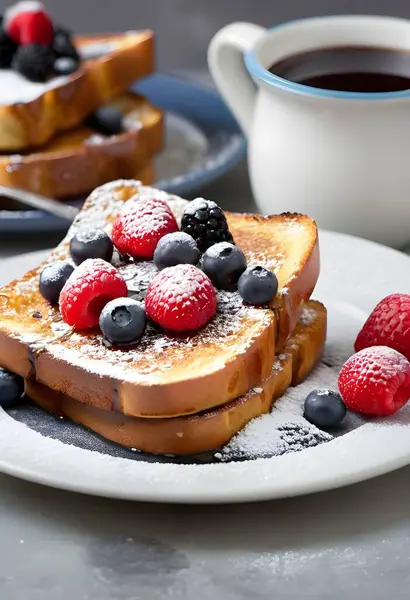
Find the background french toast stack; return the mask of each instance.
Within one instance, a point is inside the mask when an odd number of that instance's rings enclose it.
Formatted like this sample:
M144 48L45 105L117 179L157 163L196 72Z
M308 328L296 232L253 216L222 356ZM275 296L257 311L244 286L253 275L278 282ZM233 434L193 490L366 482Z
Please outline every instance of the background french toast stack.
M40 1L15 3L5 14L0 25L0 185L22 188L57 199L73 197L86 193L105 182L118 178L137 178L147 184L154 182L152 157L161 150L163 143L163 121L161 112L144 98L128 91L129 86L139 78L149 75L154 71L154 34L150 31L131 31L123 34L71 37L70 33L53 22Z
M269 302L259 305L247 304L236 290L216 289L216 311L207 323L195 331L169 331L150 321L137 344L126 347L109 344L99 328L80 329L70 325L60 299L60 307L51 304L43 297L39 287L40 275L47 264L72 260L72 241L89 228L100 228L113 237L118 228L118 219L126 209L141 206L154 211L159 203L166 212L165 217L175 219L176 226L183 227L192 205L182 199L129 180L106 184L93 192L62 243L55 249L46 263L0 290L0 365L26 379L27 393L46 408L84 424L108 438L125 445L156 453L188 454L216 448L224 444L251 419L269 410L272 403L290 385L296 385L309 374L321 356L326 333L326 309L318 302L309 301L319 274L318 234L315 223L304 215L288 214L265 217L247 214L226 214L227 225L238 249L245 255L248 267L258 266L276 274L278 291ZM160 273L156 262L149 259L127 260L113 253L114 276L125 281L129 296L143 300L148 313L146 294ZM210 203L210 209L217 215L219 208Z

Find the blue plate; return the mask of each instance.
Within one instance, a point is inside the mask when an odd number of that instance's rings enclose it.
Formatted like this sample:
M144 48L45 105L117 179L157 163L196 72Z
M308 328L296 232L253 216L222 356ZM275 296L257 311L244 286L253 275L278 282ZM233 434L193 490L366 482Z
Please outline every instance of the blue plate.
M155 164L158 181L154 184L160 188L179 195L191 195L198 189L220 177L232 169L245 155L246 145L235 121L214 88L176 75L156 74L134 85L133 90L142 94L166 113L166 148L155 160ZM0 214L0 232L34 232L67 230L67 221L49 215L40 211L31 210L11 211L2 210ZM81 203L82 199L77 199L76 203Z

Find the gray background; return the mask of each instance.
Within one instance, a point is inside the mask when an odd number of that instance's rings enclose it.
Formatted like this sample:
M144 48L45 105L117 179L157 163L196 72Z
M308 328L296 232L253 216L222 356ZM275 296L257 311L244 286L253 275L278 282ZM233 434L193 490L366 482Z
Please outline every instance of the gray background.
M80 496L37 486L0 475L0 600L193 600L299 600L303 598L314 600L403 600L409 598L410 570L410 466L369 482L322 494L256 505L216 507L183 507L141 505ZM206 68L206 48L214 31L232 20L249 20L269 25L293 18L326 13L372 13L410 16L410 4L402 0L335 0L275 0L127 0L49 0L47 4L55 19L78 31L88 32L150 27L157 32L159 69ZM242 164L235 172L200 193L213 199L227 207L226 198L234 198L251 211L246 171ZM0 255L10 255L26 250L52 245L58 240L44 235L41 240L0 240ZM10 2L0 1L0 10Z
M140 28L151 28L157 33L158 63L159 69L192 68L206 68L206 48L212 36L220 27L234 20L246 20L269 26L291 19L323 14L361 13L410 17L410 4L404 0L296 0L275 1L260 0L44 0L54 19L78 32L117 31ZM0 11L11 4L13 0L0 0Z

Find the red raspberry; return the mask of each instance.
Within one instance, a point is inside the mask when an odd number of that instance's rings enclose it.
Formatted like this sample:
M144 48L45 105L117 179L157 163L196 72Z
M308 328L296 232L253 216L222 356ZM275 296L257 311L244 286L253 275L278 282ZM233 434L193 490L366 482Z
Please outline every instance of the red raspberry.
M117 217L114 222L112 230L112 239L114 244L120 253L129 255L136 258L152 259L158 242L164 235L178 231L178 226L174 216L166 203L160 200L150 199L140 199L133 201L129 201Z
M403 355L392 349L384 346L377 346L362 350L350 358L341 369L338 380L339 389L346 406L352 411L374 416L384 416L393 414L406 404L410 396L410 363Z
M111 300L122 297L126 297L128 292L126 283L115 267L101 259L88 259L76 268L61 291L59 302L62 318L68 324L78 329L85 329L94 327L98 325L100 315L105 305Z
M208 322L215 315L217 304L217 299L215 290L210 280L203 272L193 265L181 264L164 269L154 278L148 288L145 300L146 313L152 320L164 328L175 331L197 330Z
M355 350L358 351L368 347L381 345L390 347L396 350L405 356L410 361L410 294L393 294L383 299L376 307L371 314L357 337L355 344Z
M48 46L52 44L54 36L54 27L51 19L47 13L43 4L35 0L24 0L15 4L5 12L4 23L5 29L9 36L17 43L21 45L32 44L36 43Z

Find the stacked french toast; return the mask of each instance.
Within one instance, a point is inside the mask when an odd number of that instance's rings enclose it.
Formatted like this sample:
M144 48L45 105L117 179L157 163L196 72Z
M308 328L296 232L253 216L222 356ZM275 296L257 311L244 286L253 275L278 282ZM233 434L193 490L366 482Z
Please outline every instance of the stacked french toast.
M326 333L326 308L310 298L319 274L318 232L314 221L307 216L294 214L270 216L225 213L213 202L199 198L191 203L133 180L119 180L97 188L89 197L67 235L45 263L0 290L0 366L24 378L27 395L44 408L71 419L124 446L161 454L193 454L222 447L253 418L269 411L274 401L291 385L296 385L312 371L322 354Z
M97 186L117 178L136 178L149 185L155 178L152 158L162 149L164 137L162 112L142 97L127 90L137 80L152 73L154 69L154 34L150 31L134 31L113 35L95 35L72 37L69 31L53 22L42 3L35 0L17 2L6 11L0 22L0 185L24 189L50 197L61 199L74 197L91 192Z

